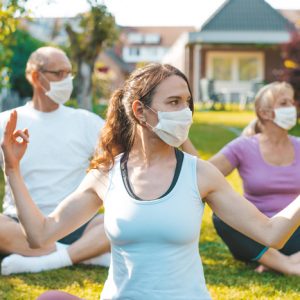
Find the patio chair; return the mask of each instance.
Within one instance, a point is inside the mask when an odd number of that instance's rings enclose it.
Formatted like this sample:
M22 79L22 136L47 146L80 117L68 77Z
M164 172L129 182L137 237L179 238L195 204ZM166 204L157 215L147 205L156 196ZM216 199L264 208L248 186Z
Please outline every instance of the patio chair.
M254 102L255 94L256 96L257 92L266 84L263 81L259 80L252 80L251 82L251 86L250 91L247 92L240 95L240 109L245 109L247 106L248 105Z
M200 80L200 96L201 102L205 103L203 104L208 104L210 109L215 110L216 108L216 104L219 103L221 104L221 109L225 109L224 100L224 95L220 93L216 93L214 85L214 80L205 78L204 78Z

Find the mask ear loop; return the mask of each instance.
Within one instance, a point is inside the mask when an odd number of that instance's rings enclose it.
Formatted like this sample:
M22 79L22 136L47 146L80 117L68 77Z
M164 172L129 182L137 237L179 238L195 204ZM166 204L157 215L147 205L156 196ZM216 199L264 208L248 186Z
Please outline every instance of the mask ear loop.
M39 72L42 76L49 84L50 86L50 82L40 70ZM45 93L49 92L48 91L46 88L45 89L43 85L41 85L41 86Z
M146 121L146 119L144 115L143 116L143 120L139 120L141 123L147 125L145 126L149 126L152 130L153 132L153 129L156 127L154 127ZM154 113L158 114L157 112L147 105L143 103L140 101L138 102L140 102L142 106L146 107L152 111Z
M154 113L158 115L158 112L153 109L147 105L146 104L142 104L149 109Z

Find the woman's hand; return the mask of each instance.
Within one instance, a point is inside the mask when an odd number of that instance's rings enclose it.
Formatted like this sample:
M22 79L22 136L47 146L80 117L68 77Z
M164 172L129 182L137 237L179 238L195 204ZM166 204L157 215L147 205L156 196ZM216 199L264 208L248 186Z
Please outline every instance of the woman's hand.
M21 130L16 130L17 118L17 112L14 110L11 114L9 119L6 125L1 146L4 156L4 162L5 172L7 176L9 170L14 170L19 168L19 163L25 152L27 147L27 143L29 142L29 135L27 129Z

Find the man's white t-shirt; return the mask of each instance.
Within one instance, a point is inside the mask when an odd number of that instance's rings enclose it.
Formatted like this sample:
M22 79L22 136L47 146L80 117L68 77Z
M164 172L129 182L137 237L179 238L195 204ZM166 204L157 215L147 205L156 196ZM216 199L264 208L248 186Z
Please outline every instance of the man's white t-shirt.
M76 189L84 177L91 158L98 143L99 135L104 123L103 119L93 113L80 109L76 109L60 105L58 109L52 112L42 112L34 109L31 102L16 109L18 114L17 129L29 128L29 143L25 154L20 163L21 172L31 195L33 200L45 215L50 214L62 200ZM16 210L10 188L6 181L5 188L5 195L3 201L3 213L15 217L16 215ZM11 111L7 111L0 114L0 138L2 139L4 129Z

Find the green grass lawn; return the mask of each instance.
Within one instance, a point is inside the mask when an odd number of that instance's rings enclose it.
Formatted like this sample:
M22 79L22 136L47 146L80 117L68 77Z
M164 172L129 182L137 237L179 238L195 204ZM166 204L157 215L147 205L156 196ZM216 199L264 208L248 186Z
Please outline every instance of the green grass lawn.
M247 265L233 260L227 249L216 234L212 226L210 209L206 207L202 227L201 238L199 249L202 258L208 289L214 299L300 299L300 279L296 277L288 277L270 272L262 274L253 273L254 264ZM59 289L69 292L86 299L98 299L107 275L107 270L99 267L76 266L55 271L50 271L41 273L6 277L0 277L0 300L34 299L41 293L49 289ZM194 116L194 123L191 129L190 135L202 158L206 159L215 153L225 144L236 136L232 128L242 129L253 117L253 113L249 112L196 112ZM227 178L234 188L241 193L241 182L236 171ZM292 132L300 136L300 128L298 127ZM3 179L1 178L1 187L3 187ZM3 188L0 196L2 199Z

